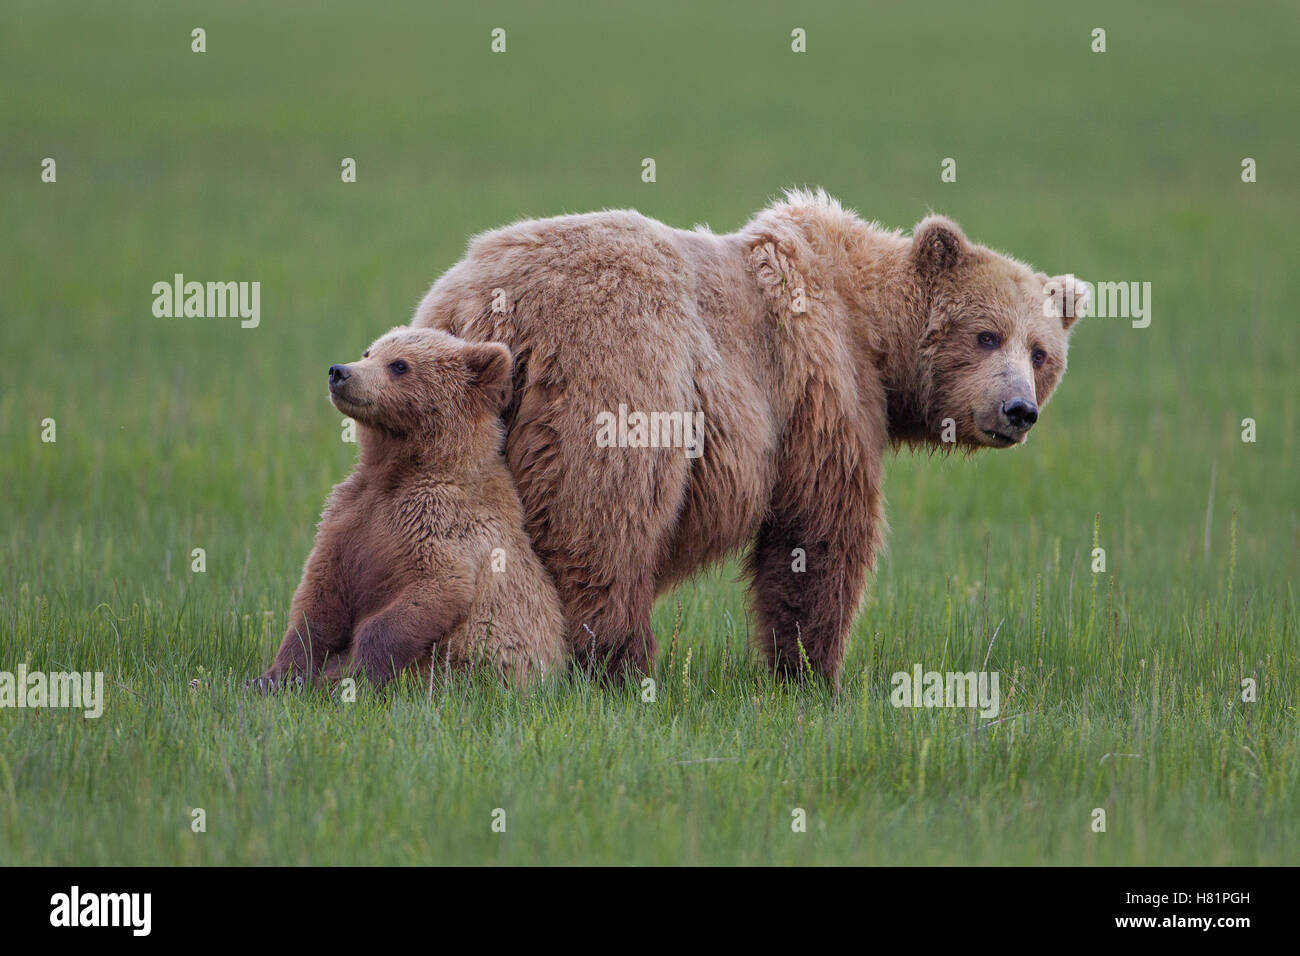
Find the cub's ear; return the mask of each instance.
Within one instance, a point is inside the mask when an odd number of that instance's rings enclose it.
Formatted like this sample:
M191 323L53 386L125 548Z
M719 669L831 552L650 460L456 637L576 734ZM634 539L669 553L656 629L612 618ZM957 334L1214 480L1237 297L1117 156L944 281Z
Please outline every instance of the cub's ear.
M509 404L512 393L512 357L508 347L500 343L488 342L466 344L464 357L470 376L470 388L480 396L493 412L501 412Z
M913 230L912 256L918 271L924 275L934 275L950 269L957 265L968 251L968 243L960 228L947 217L932 215L922 220Z
M1090 302L1090 285L1070 274L1048 278L1044 277L1044 289L1045 295L1044 314L1050 318L1059 318L1067 331L1079 317L1086 315Z

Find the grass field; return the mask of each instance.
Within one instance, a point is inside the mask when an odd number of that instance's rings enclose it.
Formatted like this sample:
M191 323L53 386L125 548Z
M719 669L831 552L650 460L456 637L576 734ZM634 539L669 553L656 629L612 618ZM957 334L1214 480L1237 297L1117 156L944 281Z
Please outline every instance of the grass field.
M1300 831L1299 450L1296 211L1300 206L1300 11L1293 2L1040 5L741 4L523 3L460 10L331 0L280 11L263 4L9 2L0 9L0 315L5 361L0 390L0 669L105 671L108 703L99 720L60 710L0 710L0 864L489 863L1295 864ZM354 460L324 390L324 371L408 316L429 282L459 257L470 234L517 218L629 205L676 225L733 230L785 185L821 185L868 217L908 228L931 209L956 217L971 236L1056 273L1152 284L1152 325L1087 317L1072 338L1071 370L1025 449L970 458L901 454L887 466L890 541L853 632L842 690L774 685L747 643L746 601L734 567L717 568L656 607L658 700L569 679L523 698L471 679L342 704L313 694L261 700L240 690L273 653L324 496ZM1002 674L1004 721L994 726L964 710L894 709L889 676L912 665ZM180 272L193 279L261 281L261 322L153 317L151 286ZM1107 53L1090 52L1092 28L1107 29ZM492 28L506 28L507 52L489 52ZM790 52L792 28L807 30L807 53ZM1091 573L1095 528L1108 569ZM341 182L342 158L357 159L357 183ZM943 158L957 159L957 182L940 183ZM206 29L206 53L190 52L192 28ZM1258 182L1241 181L1242 158L1257 160ZM41 182L42 158L57 160L57 182ZM642 158L656 159L657 182L641 182ZM192 808L206 810L206 833L191 832ZM1258 681L1258 700L1240 700L1244 677ZM191 572L191 549L206 550L206 572ZM1093 808L1107 811L1106 833L1092 832ZM507 811L506 833L491 831L493 809ZM1246 417L1257 421L1257 442L1240 440ZM793 809L806 810L807 832L792 832Z

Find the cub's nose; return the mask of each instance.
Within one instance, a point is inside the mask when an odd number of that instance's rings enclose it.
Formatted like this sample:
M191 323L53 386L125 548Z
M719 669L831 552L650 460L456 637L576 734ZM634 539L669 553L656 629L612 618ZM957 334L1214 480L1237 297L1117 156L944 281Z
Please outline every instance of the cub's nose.
M329 383L331 387L336 386L347 380L350 376L350 371L346 365L331 365L329 372Z
M1039 410L1037 405L1022 398L1016 398L1002 403L1001 411L1011 426L1019 431L1026 431L1037 421Z

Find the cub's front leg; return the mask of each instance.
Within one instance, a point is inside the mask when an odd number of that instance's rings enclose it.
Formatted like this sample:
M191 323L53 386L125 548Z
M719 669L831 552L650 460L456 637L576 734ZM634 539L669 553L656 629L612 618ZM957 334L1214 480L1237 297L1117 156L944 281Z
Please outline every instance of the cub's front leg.
M287 680L316 678L327 661L345 655L352 635L351 618L342 584L332 570L337 564L329 558L328 549L317 546L309 557L302 580L292 600L289 624L278 652L270 668L252 684L260 690L275 689Z
M461 586L444 584L438 587L423 586L411 587L400 593L381 610L359 622L355 628L350 657L344 673L367 676L377 686L382 686L406 668L430 653L435 643L442 641L465 619L471 603L469 591Z

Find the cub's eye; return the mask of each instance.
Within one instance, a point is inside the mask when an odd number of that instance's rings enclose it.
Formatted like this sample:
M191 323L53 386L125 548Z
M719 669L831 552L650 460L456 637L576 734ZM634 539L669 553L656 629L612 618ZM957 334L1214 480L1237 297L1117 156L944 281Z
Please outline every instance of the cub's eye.
M996 349L1000 346L1001 342L1000 336L993 332L986 331L978 333L977 340L980 347L986 349Z
M394 376L399 376L409 371L409 364L405 361L400 359L392 362L388 365L388 369L392 372Z
M1036 348L1031 352L1031 360L1034 367L1038 368L1042 366L1046 360L1047 355L1044 349Z
M370 356L370 352L371 351L367 350L363 353L363 358L369 358Z

